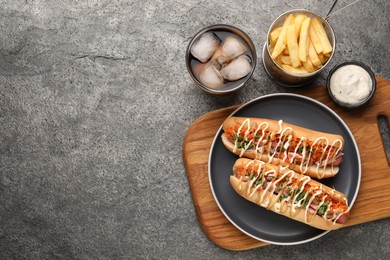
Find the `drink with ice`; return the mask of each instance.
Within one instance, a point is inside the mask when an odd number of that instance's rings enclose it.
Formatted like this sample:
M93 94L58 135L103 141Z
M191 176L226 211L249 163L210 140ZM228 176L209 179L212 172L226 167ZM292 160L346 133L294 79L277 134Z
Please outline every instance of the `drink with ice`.
M190 51L190 62L191 68L197 80L201 82L208 87L214 89L226 89L233 88L245 81L245 77L249 74L252 69L253 63L253 58L251 50L246 42L239 36L229 31L221 29L222 30L214 30L206 32L199 36L197 40L193 44Z

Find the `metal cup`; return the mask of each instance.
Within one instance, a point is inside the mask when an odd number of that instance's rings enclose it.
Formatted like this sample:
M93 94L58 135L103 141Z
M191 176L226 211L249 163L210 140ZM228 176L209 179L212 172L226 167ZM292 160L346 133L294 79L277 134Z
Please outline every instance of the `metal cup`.
M323 69L328 65L334 54L335 48L335 36L332 28L328 22L323 18L319 15L313 12L307 10L301 9L295 9L282 14L273 22L269 29L267 36L267 40L263 48L263 64L266 72L277 84L288 87L297 87L302 86L308 84L317 78L320 74ZM319 69L313 72L306 74L294 74L289 72L285 70L281 67L271 58L271 54L269 48L269 41L270 33L276 28L282 26L285 19L288 14L292 14L296 15L300 14L304 14L311 18L317 18L324 26L325 31L333 48L332 52L327 62Z
M187 47L185 59L187 69L190 75L198 87L204 91L210 94L217 95L222 95L229 94L235 92L244 87L246 83L251 77L255 69L257 61L257 57L256 50L255 46L250 37L242 30L230 25L224 24L215 24L207 27L198 32L191 40ZM217 89L211 88L201 82L199 78L195 73L192 68L191 63L194 58L192 57L191 50L192 46L197 39L203 34L209 31L214 32L225 37L228 35L225 33L230 33L235 35L244 41L247 48L247 55L251 57L251 63L252 67L248 75L238 80L226 83L224 87Z

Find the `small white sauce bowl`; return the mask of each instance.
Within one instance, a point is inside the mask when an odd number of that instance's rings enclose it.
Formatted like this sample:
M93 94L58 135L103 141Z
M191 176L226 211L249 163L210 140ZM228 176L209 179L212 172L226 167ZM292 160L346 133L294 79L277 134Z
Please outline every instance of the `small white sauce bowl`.
M355 61L349 61L336 65L329 73L327 79L327 83L326 83L329 96L333 102L342 107L351 109L361 107L368 103L368 102L373 96L376 90L376 82L375 75L369 67L361 62ZM371 79L372 87L370 92L365 99L359 102L353 103L346 103L339 100L333 93L331 87L331 80L334 73L339 69L348 65L355 65L360 67L366 71Z

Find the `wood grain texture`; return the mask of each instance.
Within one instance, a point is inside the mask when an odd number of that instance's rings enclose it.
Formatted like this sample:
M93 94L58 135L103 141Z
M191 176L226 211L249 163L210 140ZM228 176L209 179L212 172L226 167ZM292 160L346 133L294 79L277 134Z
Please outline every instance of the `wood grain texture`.
M377 116L383 115L390 119L390 82L382 78L377 78L377 90L372 100L365 107L355 110L350 110L339 107L330 101L324 86L300 91L296 93L311 97L325 104L337 113L349 127L355 137L360 153L362 164L362 177L360 189L357 199L351 211L347 226L354 225L383 218L390 217L390 198L382 194L390 194L390 167L387 161L377 122ZM245 250L263 246L268 244L254 239L243 233L230 223L220 210L213 197L208 178L208 159L211 145L215 135L222 123L239 105L208 112L196 120L189 128L183 141L183 158L197 216L200 224L207 237L220 247L231 250Z

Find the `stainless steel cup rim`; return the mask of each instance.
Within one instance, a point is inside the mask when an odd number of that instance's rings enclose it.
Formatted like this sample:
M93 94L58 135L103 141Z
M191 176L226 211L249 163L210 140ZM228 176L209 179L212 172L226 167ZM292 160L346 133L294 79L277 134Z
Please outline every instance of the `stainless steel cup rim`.
M315 12L304 9L293 9L279 15L274 21L269 28L267 35L266 43L266 48L269 55L271 57L271 54L269 48L269 39L270 35L274 28L281 20L283 18L289 14L292 13L296 14L297 13L302 13L309 14L309 16L314 17L315 17L321 20L319 21L324 24L328 27L332 37L331 38L331 42L333 49L331 54L328 60L322 67L315 71L310 73L304 74L294 74L289 72L285 70L281 67L271 58L271 59L273 63L285 73L293 77L302 78L310 77L319 73L320 72L328 65L332 58L335 52L335 46L336 48L335 39L335 35L333 29L326 19L325 19L321 16Z

